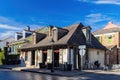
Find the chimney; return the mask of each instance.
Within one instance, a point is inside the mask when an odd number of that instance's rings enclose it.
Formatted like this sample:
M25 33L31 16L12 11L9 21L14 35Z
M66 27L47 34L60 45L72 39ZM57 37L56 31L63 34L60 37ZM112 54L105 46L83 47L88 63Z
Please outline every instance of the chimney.
M30 26L28 26L27 25L26 30L30 31Z
M57 41L58 39L58 31L57 27L54 27L52 30L52 37L54 41Z
M91 27L89 26L85 27L83 27L82 30L86 38L86 42L89 43L91 43Z
M54 26L51 26L50 24L49 29L48 36L52 38L53 38L54 41L57 41L58 39L58 28Z
M33 44L36 44L37 43L36 38L36 33L33 33L32 37L33 35Z
M48 34L49 37L52 36L52 30L53 26L49 25L48 31L49 29Z

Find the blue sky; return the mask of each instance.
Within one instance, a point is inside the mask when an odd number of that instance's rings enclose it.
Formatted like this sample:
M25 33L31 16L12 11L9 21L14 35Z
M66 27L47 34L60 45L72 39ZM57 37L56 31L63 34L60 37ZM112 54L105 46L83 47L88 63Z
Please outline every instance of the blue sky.
M85 26L89 26L88 25L92 27L92 31L99 30L97 29L101 29L110 21L111 21L115 24L120 25L120 0L0 0L0 38L4 36L10 35L14 35L14 32L18 31L22 31L25 27L29 25L32 29L35 29L44 26L51 25L55 25L61 27L62 27L74 24L80 22L84 24Z

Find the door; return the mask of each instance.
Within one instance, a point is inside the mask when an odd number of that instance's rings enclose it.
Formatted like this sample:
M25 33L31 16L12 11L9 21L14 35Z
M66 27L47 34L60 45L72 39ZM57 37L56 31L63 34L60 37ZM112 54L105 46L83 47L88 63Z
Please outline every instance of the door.
M35 65L35 51L33 49L31 57L32 61L31 59L31 65Z
M59 52L54 52L54 67L59 67Z
M47 53L43 53L43 64L46 65L47 65Z

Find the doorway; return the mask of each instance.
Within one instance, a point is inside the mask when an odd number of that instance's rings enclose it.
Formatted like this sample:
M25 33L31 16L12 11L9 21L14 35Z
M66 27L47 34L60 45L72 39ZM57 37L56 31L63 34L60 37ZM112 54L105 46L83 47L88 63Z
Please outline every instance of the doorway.
M54 67L59 67L59 52L54 52Z
M47 63L47 53L43 53L43 63L46 67Z
M33 49L31 56L31 65L35 65L35 51Z

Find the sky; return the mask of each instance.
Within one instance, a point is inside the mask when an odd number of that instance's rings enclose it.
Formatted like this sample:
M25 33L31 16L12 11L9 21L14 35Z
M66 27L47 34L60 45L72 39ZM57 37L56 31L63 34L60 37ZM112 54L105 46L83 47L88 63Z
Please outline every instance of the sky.
M115 24L120 25L120 0L0 0L0 38L5 37L3 36L13 35L13 37L15 32L20 32L28 26L30 26L32 30L33 29L34 29L50 25L52 25L60 27L68 26L77 23L81 23L86 26L91 26L92 30L93 31L101 29L110 21L111 21Z

